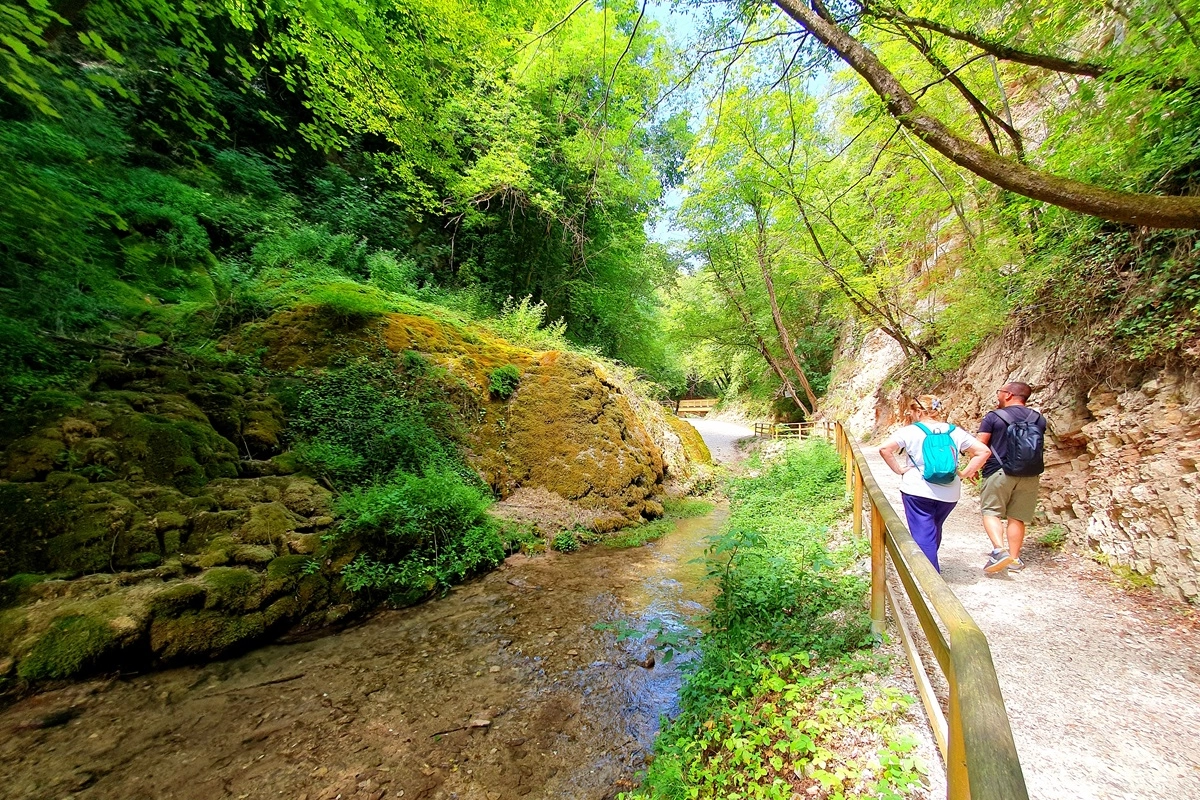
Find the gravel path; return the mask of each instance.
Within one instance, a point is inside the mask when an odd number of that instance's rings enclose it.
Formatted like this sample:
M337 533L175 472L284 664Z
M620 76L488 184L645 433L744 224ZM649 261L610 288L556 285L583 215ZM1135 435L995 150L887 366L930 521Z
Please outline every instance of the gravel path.
M1129 593L1113 586L1113 573L1082 555L1052 552L1036 544L1037 531L1032 531L1022 554L1026 570L991 579L981 572L990 546L980 523L978 497L969 486L946 524L940 557L944 577L979 625L989 641L1031 798L1098 800L1137 798L1200 798L1200 623L1193 609L1174 605L1147 593ZM877 445L862 447L874 475L903 520L898 477L881 461Z
M753 436L753 430L742 425L717 420L702 418L686 418L685 420L698 430L705 441L715 462L721 462L728 463L740 460L742 456L735 443L740 439Z

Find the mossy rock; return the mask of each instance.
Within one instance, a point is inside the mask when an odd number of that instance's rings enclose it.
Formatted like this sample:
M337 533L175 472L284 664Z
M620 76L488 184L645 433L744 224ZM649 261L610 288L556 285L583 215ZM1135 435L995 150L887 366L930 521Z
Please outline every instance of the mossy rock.
M285 555L274 559L267 566L264 593L267 597L274 597L295 591L300 581L311 569L313 558L303 555Z
M264 625L268 630L300 618L302 610L299 600L293 596L287 596L276 600L264 609L263 614Z
M17 605L26 599L29 588L47 579L47 575L31 573L18 573L0 582L0 609Z
M207 593L205 609L222 609L234 612L252 611L258 609L263 601L263 581L260 574L249 569L238 567L215 567L205 571L199 578Z
M41 480L54 470L67 465L70 455L66 443L55 428L17 440L10 444L4 452L4 464L0 471L0 477L15 482L24 482Z
M234 563L255 566L265 566L279 555L274 547L263 545L240 544L233 547L229 552L230 560Z
M252 506L249 511L249 517L237 531L235 535L244 544L275 545L284 541L292 533L306 524L306 520L290 510L283 503L274 502Z
M188 610L198 610L204 607L207 597L206 589L197 582L188 582L174 583L151 597L147 605L153 618L165 617L177 617Z
M102 621L83 615L74 615L56 619L47 631L40 636L27 655L18 662L17 672L21 678L28 681L70 678L95 669L108 659L119 646L117 635L109 625Z
M696 428L684 420L680 419L672 414L666 414L664 417L672 429L679 437L688 461L700 464L712 464L711 454L699 432Z
M259 612L243 615L230 615L214 610L195 611L187 611L174 618L157 618L150 624L149 641L152 652L163 662L172 662L217 657L244 647L265 636L266 626L263 614Z
M628 525L639 521L647 510L646 501L660 493L665 471L661 452L619 388L590 360L568 353L548 353L526 371L521 388L501 414L478 430L473 462L496 492L505 497L521 487L541 487L592 511L620 514Z
M233 532L239 528L248 516L244 511L206 511L196 514L192 519L192 530L186 541L184 551L188 553L198 553L209 548L214 540L223 537L227 537L232 540Z
M127 478L174 486L186 493L195 494L209 481L216 478L237 476L237 451L233 444L221 436L208 424L188 419L173 419L153 414L125 414L114 420L109 429L110 436L118 445Z
M317 608L330 602L331 596L331 585L327 576L319 571L309 574L300 576L297 582L296 591L296 596L302 608L307 610Z

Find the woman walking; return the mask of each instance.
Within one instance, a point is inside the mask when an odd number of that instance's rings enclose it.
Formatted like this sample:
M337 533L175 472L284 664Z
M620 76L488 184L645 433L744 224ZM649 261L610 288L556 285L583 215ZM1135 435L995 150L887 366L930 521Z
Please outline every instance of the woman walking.
M901 476L901 493L909 529L913 538L935 568L940 572L938 557L944 522L959 500L961 491L958 464L961 454L966 453L972 457L963 473L974 475L990 455L990 448L965 431L944 421L942 400L932 395L921 395L909 403L908 416L912 423L895 432L878 451L891 470ZM902 449L905 453L902 461L899 454Z

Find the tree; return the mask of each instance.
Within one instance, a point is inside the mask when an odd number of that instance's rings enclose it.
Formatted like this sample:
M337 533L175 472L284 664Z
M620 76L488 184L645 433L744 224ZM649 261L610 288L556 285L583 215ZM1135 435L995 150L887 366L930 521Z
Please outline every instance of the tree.
M814 0L811 7L796 0L774 0L775 4L858 73L884 102L887 110L902 126L950 160L1000 187L1071 210L1119 222L1159 228L1200 228L1200 198L1138 194L1114 190L1050 174L1005 157L955 132L942 120L926 111L873 51L848 32L819 0Z

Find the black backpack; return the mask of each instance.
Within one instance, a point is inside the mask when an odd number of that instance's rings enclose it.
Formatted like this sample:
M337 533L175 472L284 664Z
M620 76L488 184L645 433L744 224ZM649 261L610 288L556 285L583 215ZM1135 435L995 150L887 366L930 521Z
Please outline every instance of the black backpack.
M1006 414L1007 409L997 409L993 411L1007 424L1003 434L1005 445L1005 456L1000 466L1007 475L1018 477L1039 476L1044 470L1043 450L1044 446L1044 434L1039 428L1037 424L1041 415L1035 411L1027 419L1015 421L1010 414Z

